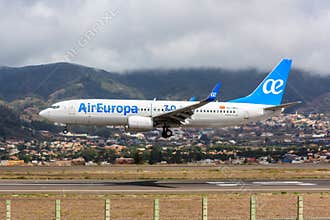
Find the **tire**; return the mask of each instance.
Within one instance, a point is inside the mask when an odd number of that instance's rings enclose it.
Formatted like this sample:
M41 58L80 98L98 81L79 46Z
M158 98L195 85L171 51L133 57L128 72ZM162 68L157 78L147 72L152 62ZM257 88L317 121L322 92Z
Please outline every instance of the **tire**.
M167 137L171 137L173 134L171 130L169 129L166 130L166 135Z

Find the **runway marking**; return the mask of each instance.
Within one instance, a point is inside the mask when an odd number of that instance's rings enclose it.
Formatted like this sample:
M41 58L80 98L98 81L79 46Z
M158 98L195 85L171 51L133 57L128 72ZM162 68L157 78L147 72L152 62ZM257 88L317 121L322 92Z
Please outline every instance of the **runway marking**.
M247 185L246 183L242 182L205 182L208 184L219 186L229 187L240 186Z
M226 187L243 186L285 186L314 186L318 184L298 181L261 181L249 182L239 181L237 182L205 182L208 184L214 185L222 187Z
M298 185L301 186L313 186L318 184L312 183L302 183Z
M305 186L312 186L317 184L313 183L308 183L297 181L266 181L264 182L252 182L253 184L262 185L273 186L284 185L288 185Z

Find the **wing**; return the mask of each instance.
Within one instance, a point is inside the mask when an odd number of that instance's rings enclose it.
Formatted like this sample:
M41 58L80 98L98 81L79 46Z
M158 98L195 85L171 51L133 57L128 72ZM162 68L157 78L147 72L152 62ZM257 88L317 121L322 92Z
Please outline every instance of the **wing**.
M208 97L203 100L191 105L182 108L153 117L153 120L156 125L163 124L177 124L179 125L183 124L185 120L189 118L194 114L194 110L211 102L215 101L221 85L222 84L218 83L216 85L211 92Z

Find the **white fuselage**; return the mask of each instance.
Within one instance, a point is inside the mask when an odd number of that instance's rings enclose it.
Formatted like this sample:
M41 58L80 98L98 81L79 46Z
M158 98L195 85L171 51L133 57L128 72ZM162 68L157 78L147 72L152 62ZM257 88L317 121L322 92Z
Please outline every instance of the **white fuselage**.
M190 101L167 101L145 100L127 100L105 99L82 99L80 100L73 100L60 102L55 104L50 108L43 110L40 115L52 121L63 124L105 125L122 126L127 126L129 116L139 116L152 117L197 103ZM280 111L274 111L264 110L265 107L269 107L269 105L223 102L211 102L195 110L193 115L182 124L183 127L198 127L203 128L222 127L238 125L248 122L262 120L268 118L273 115L280 113Z

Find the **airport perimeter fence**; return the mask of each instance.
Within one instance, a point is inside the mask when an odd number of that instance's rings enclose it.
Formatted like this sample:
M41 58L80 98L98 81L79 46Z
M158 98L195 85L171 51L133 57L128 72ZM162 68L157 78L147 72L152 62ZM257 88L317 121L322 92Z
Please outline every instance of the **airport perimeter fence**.
M149 199L142 199L138 200L137 206L133 207L130 200L121 201L118 199L102 199L82 200L75 204L71 204L73 200L63 199L52 200L48 199L35 200L24 199L0 200L0 219L10 220L23 219L53 219L57 220L76 219L102 219L106 220L119 219L151 219L155 220L166 219L184 219L221 220L235 220L239 219L262 220L304 220L330 220L330 217L304 217L304 201L302 195L298 195L294 204L286 210L291 217L266 218L258 217L257 212L265 211L270 213L269 207L263 206L258 200L256 195L252 195L248 199L243 201L245 206L240 211L237 207L241 207L243 203L237 204L235 209L229 210L220 204L211 204L216 200L209 199L206 195L198 200L193 200L182 197L180 203L174 203L174 199ZM137 209L138 206L140 210L133 215L129 215L130 209ZM229 215L231 213L242 212L244 217ZM296 208L295 215L292 217L292 207ZM191 207L185 212L181 209ZM211 207L213 213L208 212ZM220 208L215 210L215 205ZM118 216L119 209L121 213ZM324 204L327 206L330 204ZM269 210L264 210L266 208Z

